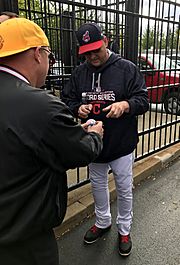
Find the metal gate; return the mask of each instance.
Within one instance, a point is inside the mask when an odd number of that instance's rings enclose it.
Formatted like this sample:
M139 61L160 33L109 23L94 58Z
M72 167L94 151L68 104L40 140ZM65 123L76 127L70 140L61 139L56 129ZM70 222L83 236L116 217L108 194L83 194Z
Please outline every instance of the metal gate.
M52 49L56 56L56 63L49 73L47 78L46 89L51 89L56 95L61 96L61 92L69 78L73 69L85 59L77 56L77 44L75 36L75 32L82 23L89 22L96 22L102 27L104 34L109 38L109 48L118 53L123 57L132 61L139 66L144 76L148 90L150 104L150 108L148 112L138 118L139 143L135 153L135 161L139 160L168 147L180 141L180 5L179 0L83 0L76 1L60 0L10 0L12 1L5 0L0 3L0 11L8 10L13 11L19 10L19 16L28 18L34 21L42 27L48 36ZM74 171L69 171L69 191L88 182L87 168Z

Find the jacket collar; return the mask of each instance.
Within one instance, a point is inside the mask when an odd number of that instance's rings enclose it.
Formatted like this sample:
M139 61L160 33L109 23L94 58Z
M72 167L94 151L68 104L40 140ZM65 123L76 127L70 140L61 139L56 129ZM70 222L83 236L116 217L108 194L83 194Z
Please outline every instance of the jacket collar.
M8 73L24 81L29 84L29 82L24 76L13 69L6 66L4 66L0 65L0 71Z

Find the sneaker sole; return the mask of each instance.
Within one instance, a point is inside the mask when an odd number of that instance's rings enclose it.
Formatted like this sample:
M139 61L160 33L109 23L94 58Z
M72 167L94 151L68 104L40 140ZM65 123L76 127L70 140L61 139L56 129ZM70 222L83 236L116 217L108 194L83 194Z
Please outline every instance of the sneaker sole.
M131 249L130 252L126 253L121 253L119 250L119 254L123 257L126 257L130 255L131 253Z
M101 237L97 238L96 240L89 242L91 241L86 241L84 238L84 243L88 244L92 244L99 240L100 238Z

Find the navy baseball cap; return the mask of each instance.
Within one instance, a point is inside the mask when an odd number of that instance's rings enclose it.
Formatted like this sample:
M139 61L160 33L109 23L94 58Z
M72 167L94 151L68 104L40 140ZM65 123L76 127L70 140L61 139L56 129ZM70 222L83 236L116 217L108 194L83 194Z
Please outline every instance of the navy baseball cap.
M85 23L79 28L76 34L77 39L79 43L79 54L82 54L87 52L90 51L98 49L103 45L103 41L104 37L100 27L95 23Z

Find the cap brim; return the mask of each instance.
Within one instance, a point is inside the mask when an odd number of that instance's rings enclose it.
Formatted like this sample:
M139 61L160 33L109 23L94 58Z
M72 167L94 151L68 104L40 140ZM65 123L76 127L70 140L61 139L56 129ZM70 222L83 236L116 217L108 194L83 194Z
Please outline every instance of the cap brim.
M81 54L91 51L101 48L103 44L103 40L101 40L88 44L84 45L79 47L79 54Z
M9 56L17 54L27 50L31 48L28 48L30 47L16 50L0 52L0 58Z

